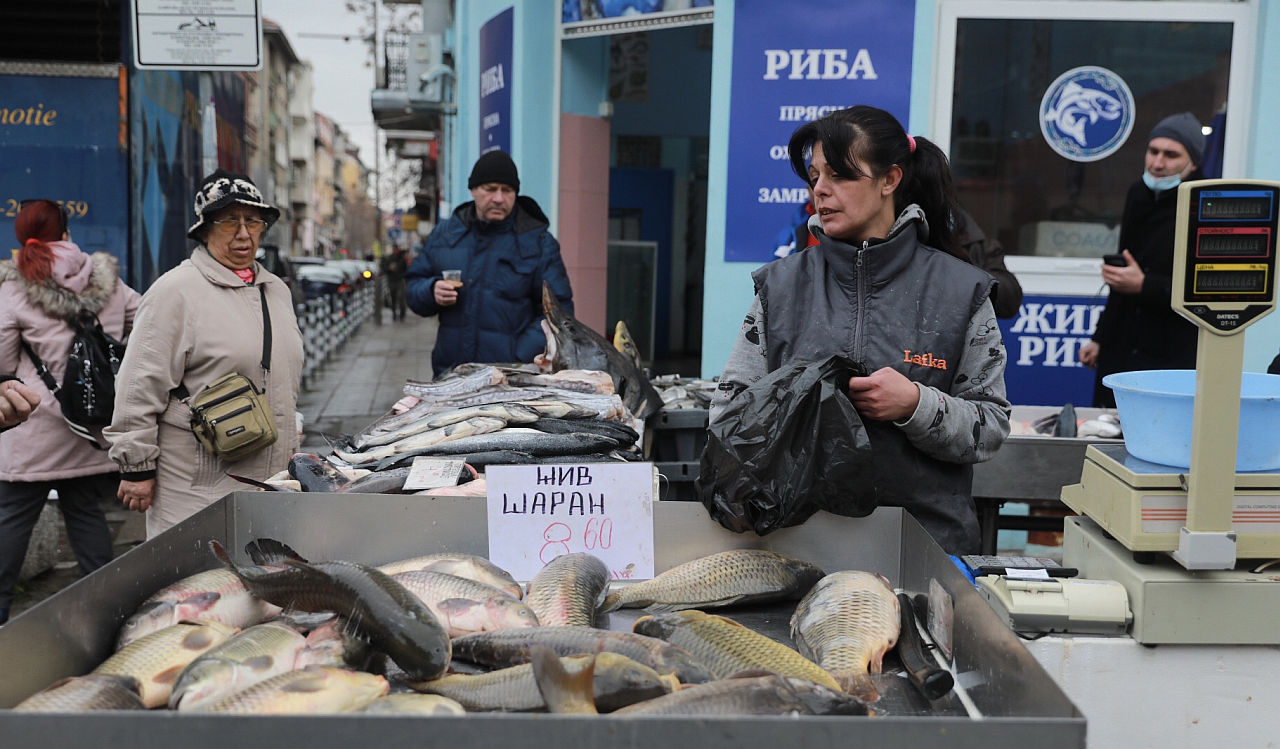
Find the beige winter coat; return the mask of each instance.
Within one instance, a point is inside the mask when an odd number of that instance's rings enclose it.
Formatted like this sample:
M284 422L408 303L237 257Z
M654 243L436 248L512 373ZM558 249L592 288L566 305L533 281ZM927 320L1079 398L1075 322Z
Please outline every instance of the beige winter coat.
M298 445L295 410L304 353L288 287L277 277L256 263L254 285L246 285L234 272L217 262L202 245L188 259L159 278L143 296L133 336L119 372L114 420L104 433L111 444L110 455L127 479L142 480L153 470L157 481L153 503L146 516L149 538L244 485L228 477L227 472L262 480L286 468ZM190 430L188 405L170 392L182 383L193 396L215 380L234 371L246 376L265 389L277 425L278 437L276 443L240 461L228 463L202 450ZM261 369L263 320L259 285L266 286L272 333L270 372Z
M0 373L16 375L39 394L42 403L22 426L0 433L0 480L24 482L48 481L114 472L116 468L105 450L95 449L89 442L71 432L63 418L58 400L46 387L19 342L25 340L48 367L56 383L62 382L74 332L66 320L83 308L96 313L106 333L123 341L132 328L140 295L120 281L117 260L108 253L81 254L91 269L80 266L88 276L86 286L78 293L51 281L28 285L12 260L0 261Z

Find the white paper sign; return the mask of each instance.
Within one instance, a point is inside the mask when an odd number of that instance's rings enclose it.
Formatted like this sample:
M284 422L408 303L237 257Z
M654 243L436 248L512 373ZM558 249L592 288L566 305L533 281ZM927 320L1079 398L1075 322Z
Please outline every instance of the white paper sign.
M261 70L263 62L262 17L260 0L132 0L132 19L135 65L140 69L203 70Z
M403 491L415 491L457 485L459 479L464 468L464 461L457 459L444 459L425 456L418 456L414 459L404 485Z
M578 552L590 553L605 562L613 579L647 579L653 577L653 523L654 469L651 463L590 464L566 465L491 466L487 468L489 555L492 562L509 571L518 580L529 581L549 562L560 555Z

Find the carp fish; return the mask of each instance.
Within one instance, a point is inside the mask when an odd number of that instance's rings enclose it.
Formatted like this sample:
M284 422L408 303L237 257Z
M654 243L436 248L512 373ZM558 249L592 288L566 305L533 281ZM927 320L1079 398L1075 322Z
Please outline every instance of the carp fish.
M665 640L683 649L709 668L718 679L748 671L764 671L801 678L837 691L841 688L836 680L819 666L796 651L729 619L694 610L676 612L642 617L632 627L636 633Z
M304 669L291 671L273 677L218 701L204 706L195 712L268 715L338 713L356 711L388 693L390 684L382 676L326 666L310 666Z
M796 677L769 674L728 679L691 686L664 696L620 709L613 715L624 716L657 715L831 715L867 715L867 708L849 695Z
M608 587L610 575L607 566L595 556L582 552L558 556L543 567L528 584L525 601L537 616L539 623L548 626L563 625L594 626L597 608Z
M475 632L539 626L538 618L529 606L488 585L445 573L426 571L406 571L391 576L426 605L446 629L451 638Z
M104 674L93 673L82 676L64 678L20 702L13 709L19 712L72 712L110 710L142 710L146 708L139 694L139 681L134 677L115 674Z
M182 671L200 655L232 637L239 630L216 621L197 623L180 623L150 634L133 642L115 653L92 671L97 674L111 674L135 678L139 685L139 695L147 709L167 705L174 685Z
M377 567L381 572L393 576L401 572L416 571L430 571L458 576L491 586L518 600L523 598L523 590L511 574L486 558L477 555L458 552L441 552L387 563Z
M342 616L376 648L387 655L415 680L427 680L443 674L450 660L450 641L443 626L414 595L388 576L374 568L348 561L306 562L286 545L271 539L260 539L249 544L247 550L256 562L283 563L284 569L272 571L260 566L238 566L217 541L210 541L210 547L218 558L238 575L255 595L287 607L311 612L332 611Z
M834 676L843 690L866 702L875 702L880 696L869 675L881 673L883 655L897 643L900 630L900 605L888 580L879 574L859 571L842 571L823 577L797 606L791 621L791 632L800 653L813 660Z
M117 639L116 650L122 649L138 639L184 621L216 621L240 629L260 623L278 614L281 608L251 594L240 579L227 569L215 569L193 575L165 587L145 600L122 626Z
M622 608L642 607L658 612L695 608L708 608L750 603L799 599L824 575L823 571L813 564L770 551L745 549L719 552L675 566L650 580L623 587L606 597L601 607L602 613Z
M293 670L298 656L306 649L306 638L291 627L278 623L266 623L247 629L198 657L185 668L177 679L168 702L170 708L185 711L198 709L274 676Z

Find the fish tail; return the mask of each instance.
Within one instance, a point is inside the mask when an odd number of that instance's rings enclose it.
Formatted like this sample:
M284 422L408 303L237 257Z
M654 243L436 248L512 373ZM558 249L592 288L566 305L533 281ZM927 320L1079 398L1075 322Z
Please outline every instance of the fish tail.
M598 712L594 703L594 670L597 656L592 655L583 668L573 674L568 673L560 659L550 647L540 644L532 646L530 653L535 682L551 713L594 714Z
M210 540L208 545L215 557L230 569L238 574L240 571L237 565L230 557L224 546L216 540Z
M598 610L601 613L608 613L616 610L621 607L622 601L622 596L620 591L608 594L603 600Z
M878 691L867 672L851 672L833 673L833 675L842 690L864 703L873 703L879 700Z
M257 565L275 565L290 560L304 563L308 561L289 546L277 540L269 538L260 538L246 544L245 551Z
M345 452L356 452L358 449L351 437L346 435L331 435L322 433L321 437L335 450L341 450Z

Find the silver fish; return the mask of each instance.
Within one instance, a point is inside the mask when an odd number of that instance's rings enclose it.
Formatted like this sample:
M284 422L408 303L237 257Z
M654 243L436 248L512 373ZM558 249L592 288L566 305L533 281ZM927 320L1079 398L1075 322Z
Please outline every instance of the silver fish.
M441 552L392 562L378 566L378 570L388 575L411 571L428 571L444 573L461 577L491 586L518 600L523 599L523 590L510 573L483 557L459 552Z
M799 652L817 663L834 676L844 690L867 703L877 701L878 693L868 674L880 674L883 655L896 644L900 631L900 605L888 580L879 574L857 571L842 571L823 577L799 603L791 620L791 631Z
M392 443L364 451L351 452L336 448L333 453L350 464L360 464L379 461L397 454L407 453L422 448L448 442L475 435L498 431L506 426L506 422L501 419L489 417L474 417L464 421L410 436Z
M43 690L27 698L12 709L21 712L73 712L107 710L141 710L146 709L139 694L139 684L136 678L111 674L89 674L59 680Z
M431 611L446 629L451 638L474 632L538 626L539 622L532 609L523 603L511 598L502 591L485 584L449 574L427 571L407 571L390 576L420 599Z
M201 655L189 664L178 677L169 700L169 708L184 711L195 710L277 675L294 669L297 657L306 647L306 637L284 624L268 623L249 628Z
M200 573L183 579L158 591L141 604L137 611L126 620L118 636L116 649L118 650L147 635L183 621L200 620L218 621L236 628L245 628L262 622L278 614L282 609L252 595L241 581L229 570L217 569Z

